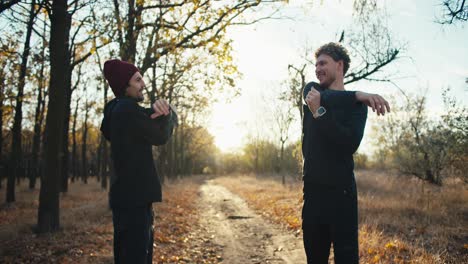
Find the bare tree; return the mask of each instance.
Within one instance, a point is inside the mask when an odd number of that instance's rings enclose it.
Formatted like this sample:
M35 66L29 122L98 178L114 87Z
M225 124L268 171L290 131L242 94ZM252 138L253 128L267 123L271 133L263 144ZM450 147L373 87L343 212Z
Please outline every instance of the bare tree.
M406 45L396 40L387 26L387 18L385 14L378 9L373 8L367 16L358 16L355 20L350 29L342 31L340 37L340 42L344 43L348 48L353 62L348 72L345 76L345 84L353 83L360 80L364 80L382 82L392 82L392 79L396 77L395 74L391 74L382 70L386 67L401 58L401 53L406 50Z
M140 1L114 1L112 18L117 27L113 26L109 30L116 31L115 38L119 46L119 54L122 59L138 63L141 72L146 74L150 81L146 91L151 103L157 98L164 98L175 105L180 110L186 108L188 113L201 113L210 103L215 101L214 92L227 91L231 92L236 90L225 87L235 87L235 81L239 75L236 67L233 62L231 53L232 49L231 41L226 37L226 31L230 26L248 24L270 17L274 12L263 17L247 21L241 15L258 7L282 1L270 0L255 1L251 0L231 1L216 3L206 0L194 2L188 1L155 1L151 3ZM184 151L179 151L188 143L187 138L189 118L180 111L180 126L176 128L174 137L165 146L158 148L160 155L159 161L162 175L175 175L184 170L186 158Z
M278 167L279 165L279 171L282 176L282 184L285 185L286 181L285 177L284 168L285 155L284 155L286 143L289 138L289 134L291 125L294 120L294 116L292 112L293 107L285 107L281 104L277 103L273 111L273 115L275 120L276 132L280 145L279 162Z
M0 13L4 12L6 10L11 8L15 5L19 3L20 3L21 0L1 0L0 3Z
M146 4L142 1L128 0L125 6L128 13L122 15L122 1L114 0L114 16L117 27L117 37L120 48L120 56L123 60L135 62L138 45L140 37L144 32L150 33L146 47L146 51L143 55L141 69L143 73L151 67L162 57L179 49L193 49L206 46L223 36L227 27L234 24L240 24L253 23L254 21L243 22L239 19L240 15L256 7L269 3L280 2L273 0L244 0L232 2L224 2L218 5L212 3L212 1L205 0L194 3L187 1L162 1ZM145 20L145 13L158 14L152 20Z
M36 7L36 1L33 0L30 5L26 26L26 33L21 60L17 90L14 121L12 131L12 140L10 160L10 165L11 170L8 174L7 192L6 201L10 203L15 201L15 187L14 183L20 168L22 157L22 146L21 142L22 136L21 137L23 115L22 117L24 94L24 89L26 82L26 77L28 61L30 53L30 43L35 19L38 13L42 9Z
M72 129L72 177L72 181L76 180L75 179L78 175L78 164L77 143L77 133L76 129L77 123L78 111L80 99L80 97L79 96L76 100L75 104L75 108L73 116Z
M443 120L430 120L426 110L426 103L427 97L425 92L415 96L403 93L403 103L395 107L394 113L387 116L384 123L374 127L379 143L379 153L385 153L386 158L390 159L390 164L403 173L411 175L430 183L438 185L442 185L444 178L448 175L447 170L451 168L458 169L457 173L462 175L465 180L467 179L466 164L468 140L466 139L468 134L468 109L457 104L456 100L448 96L448 90L444 90L443 95L446 113L441 116Z
M71 101L73 93L82 79L81 68L84 62L94 54L98 50L109 44L109 41L98 41L97 39L105 34L97 30L96 29L95 24L97 23L93 8L95 5L96 0L87 0L85 1L72 1L73 6L68 11L71 17L83 9L85 14L90 13L92 15L87 15L74 22L76 22L74 27L69 29L70 31L69 48L66 52L68 64L64 66L66 70L66 82L65 86L66 92L66 96L64 122L64 129L65 133L63 138L62 153L62 180L61 191L66 193L68 189L69 167L69 161L70 157L69 148L69 135L71 108ZM72 85L72 78L76 67L78 67L78 71L76 75L76 81L74 85ZM85 29L91 30L92 34L81 34ZM79 36L84 36L80 40ZM86 8L90 10L84 10ZM90 47L87 49L84 47Z
M349 29L341 31L337 39L347 47L352 61L352 66L344 77L344 83L348 84L362 80L393 83L393 79L397 77L396 74L389 73L385 71L388 66L401 58L402 54L406 49L405 45L396 41L386 25L386 18L379 9L377 3L373 1L355 0L355 21ZM308 73L314 64L313 59L313 53L306 47L302 58L303 62L296 65L288 64L289 76L287 83L290 89L282 93L281 99L291 102L299 111L302 120L303 114L302 110L303 100L303 96L302 91L305 86Z
M300 114L300 119L302 120L304 114L303 111L303 97L302 93L303 89L307 83L306 80L306 70L310 69L307 66L310 64L308 63L304 63L299 67L292 65L293 64L288 65L289 76L290 76L288 80L286 80L286 85L289 89L281 94L280 100L292 102L293 106L297 108ZM305 60L308 61L307 54Z
M443 24L453 24L457 22L463 23L464 22L468 21L468 7L466 4L466 0L442 0L441 4L443 11L442 17L437 20L438 23Z
M67 0L54 0L51 7L47 6L47 8L51 22L50 45L50 73L49 98L48 109L46 119L45 142L45 172L42 178L39 199L38 220L37 231L41 233L46 232L53 232L58 230L60 226L59 207L59 192L61 153L63 138L63 125L66 95L65 92L65 74L63 66L68 64L66 53L68 49L69 31L71 21L71 17L67 11L68 7Z
M109 145L107 141L101 133L100 142L98 150L99 155L98 157L99 159L97 171L101 181L101 189L107 189L110 167L109 169L110 163L110 154ZM109 88L101 74L98 78L100 82L101 87L103 87L103 105L106 105L108 101L108 96ZM96 60L99 67L100 72L103 73L102 62L99 52L100 51L96 51Z
M37 83L37 102L35 110L34 121L34 133L33 137L32 158L31 162L33 173L31 173L29 187L30 189L34 189L35 187L37 177L41 174L42 162L40 161L41 145L41 137L43 125L44 118L46 97L47 97L46 85L47 78L46 77L46 59L45 50L47 46L45 37L46 31L46 24L44 21L43 35L42 40L42 44L40 53L35 58L35 62L39 65L39 69L36 75Z
M84 183L87 183L88 177L89 172L88 174L89 167L87 158L88 146L89 121L88 120L90 115L89 114L92 108L93 104L92 101L91 103L87 97L84 106L84 110L85 114L82 126L82 148L81 152L82 158L82 170L81 168L82 175L82 179Z
M8 160L4 158L5 156L5 139L9 136L3 132L5 132L3 128L5 124L9 123L11 108L12 108L8 102L13 101L14 97L13 88L17 81L14 71L8 70L18 67L18 55L16 51L19 45L19 41L6 34L5 38L0 38L0 52L3 54L0 58L0 124L1 128L0 135L0 165L3 173L0 177L0 188L3 175L6 175L8 171Z

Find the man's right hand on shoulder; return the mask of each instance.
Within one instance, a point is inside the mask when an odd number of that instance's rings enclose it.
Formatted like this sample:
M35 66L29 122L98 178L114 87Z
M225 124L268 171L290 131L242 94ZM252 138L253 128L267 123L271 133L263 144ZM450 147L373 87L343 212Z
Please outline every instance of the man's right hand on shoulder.
M388 102L381 96L377 94L372 94L359 91L357 91L356 94L356 100L363 103L372 108L373 112L377 112L377 115L385 115L385 112L390 112L390 107Z
M162 115L169 115L170 113L170 109L169 104L166 100L162 99L157 99L159 100L156 100L152 107L155 112L150 117L153 119L158 117Z

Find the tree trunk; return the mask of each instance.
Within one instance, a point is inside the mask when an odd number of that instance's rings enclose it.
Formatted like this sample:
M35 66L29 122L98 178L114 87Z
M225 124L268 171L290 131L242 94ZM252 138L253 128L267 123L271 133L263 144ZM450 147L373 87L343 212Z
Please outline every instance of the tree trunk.
M137 11L135 7L135 0L128 0L128 10L127 21L125 31L125 38L123 43L120 43L120 55L123 61L127 61L131 63L135 63L136 49L136 45L137 41L138 33L135 29L135 22L137 18Z
M284 170L284 149L285 141L281 140L281 145L280 158L280 162L279 167L280 165L280 170L279 170L282 176L282 185L285 186L286 182Z
M81 100L78 98L76 102L72 127L72 142L73 140L72 147L72 180L73 182L76 178L78 174L77 147L76 132L76 128L79 102Z
M66 94L65 106L64 121L63 119L64 125L64 130L62 150L62 164L61 168L62 168L61 192L68 192L69 164L69 132L71 108L71 98L72 94L71 83L71 76L70 67L66 67L67 69L66 82L65 86Z
M77 80L74 86L72 88L72 77L73 71L75 66L82 63L85 60L80 60L79 64L75 62L65 66L66 70L66 74L65 78L66 82L65 86L66 92L66 97L64 121L64 129L65 133L63 139L63 146L62 150L63 154L62 165L62 177L61 192L68 192L68 181L70 173L69 165L70 165L69 137L70 124L71 108L71 102L73 93L81 79L81 65L80 65L77 76ZM71 50L67 50L67 60L70 61L72 57L75 57ZM71 45L75 45L73 42Z
M52 11L50 15L51 25L50 42L50 73L49 100L46 120L45 141L45 171L40 190L37 231L41 233L57 231L60 227L59 210L59 192L61 155L63 132L63 123L66 97L65 90L65 72L63 66L71 63L66 60L66 53L68 49L69 41L69 33L71 22L71 15L67 13L67 0L54 0L52 4Z
M22 119L22 106L24 94L24 90L26 78L27 64L30 52L30 43L34 21L35 15L35 0L33 0L29 12L29 18L27 23L26 36L23 52L21 58L20 72L19 75L18 92L16 97L16 101L14 121L12 131L11 161L10 161L12 170L8 177L8 183L6 201L10 203L15 201L15 188L14 181L17 176L18 169L21 165L22 155L21 143Z
M255 155L254 160L254 171L257 178L259 171L259 147L258 143L259 145L258 139L254 139L258 142L255 142L255 146L254 155Z
M167 152L167 161L168 171L168 175L174 176L177 175L175 162L176 160L175 151L176 153L175 149L177 141L176 134L174 133L172 137L171 137L169 141L166 145L168 151Z
M41 135L41 130L43 119L44 113L44 109L42 108L43 100L43 89L42 85L43 81L43 76L44 64L42 64L40 73L37 102L35 114L34 133L33 138L32 157L31 166L32 172L31 174L29 188L34 190L37 176L39 173L39 155L41 147L41 141L40 143Z
M101 168L102 170L102 164L103 142L104 144L102 137L100 137L97 151L97 158L96 156L97 164L97 175L98 182L100 182L102 177Z
M29 188L34 190L37 178L40 174L40 170L39 153L41 153L41 130L43 122L44 116L45 93L43 95L44 89L44 81L45 59L45 50L46 44L44 39L41 50L41 58L42 62L38 78L38 92L36 109L35 113L34 132L33 138L32 161L32 172L30 180ZM46 24L44 21L44 36L46 29Z
M83 133L82 152L82 172L83 182L86 183L87 183L88 172L87 169L87 155L86 157L87 149L87 142L88 124L87 124L89 113L89 107L88 102L86 102L85 107L86 108L85 113L85 118L83 126Z
M5 74L3 70L3 66L1 70L0 68L0 165L2 168L2 172L0 175L0 190L2 187L2 176L5 174L6 170L6 165L3 160L3 118L4 94Z
M185 155L186 151L184 149L184 145L186 137L185 138L184 131L185 123L185 119L182 114L180 121L181 119L180 132L179 151L178 151L180 155L180 160L179 164L180 168L178 175L182 174L185 172L186 164L185 159Z
M101 133L100 138L100 140L102 144L101 154L100 161L100 166L98 166L98 170L101 178L101 188L105 190L107 189L109 174L109 166L111 163L108 149L109 147L107 143L107 141L103 135ZM103 92L103 100L104 106L107 104L108 100L107 101L108 93L108 86L104 80L105 79L100 79L102 80ZM103 73L102 62L101 64L101 59L98 52L96 52L98 62L101 73Z

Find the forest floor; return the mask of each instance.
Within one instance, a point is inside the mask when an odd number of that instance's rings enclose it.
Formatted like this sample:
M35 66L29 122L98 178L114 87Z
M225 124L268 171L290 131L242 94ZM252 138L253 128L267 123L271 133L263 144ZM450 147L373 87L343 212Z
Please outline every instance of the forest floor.
M302 204L302 186L300 181L289 178L284 187L278 176L259 177L234 175L219 177L193 177L166 183L163 190L164 202L155 204L155 238L154 263L306 263L302 242L300 211ZM386 172L357 171L359 197L360 253L361 263L468 263L468 190L466 185L455 181L447 183L445 187L434 187L409 178ZM0 204L0 263L113 263L112 250L112 216L107 204L107 192L102 190L98 182L91 180L86 184L79 182L71 183L67 194L61 194L61 229L58 233L38 235L32 231L37 220L38 190L28 190L26 180L16 187L17 201L12 204ZM0 199L5 197L5 184L0 191Z

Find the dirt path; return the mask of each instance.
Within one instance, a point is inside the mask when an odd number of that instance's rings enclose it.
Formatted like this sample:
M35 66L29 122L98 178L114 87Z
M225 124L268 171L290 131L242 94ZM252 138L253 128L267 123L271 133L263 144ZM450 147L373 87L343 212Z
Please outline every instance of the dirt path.
M241 264L254 263L286 263L297 264L306 263L301 236L297 237L286 231L269 223L264 219L248 207L245 201L222 186L216 184L211 181L208 181L200 187L201 194L200 201L201 224L202 228L206 231L205 236L211 240L206 243L214 243L220 250L221 254L219 260L225 263L233 264L237 263Z

